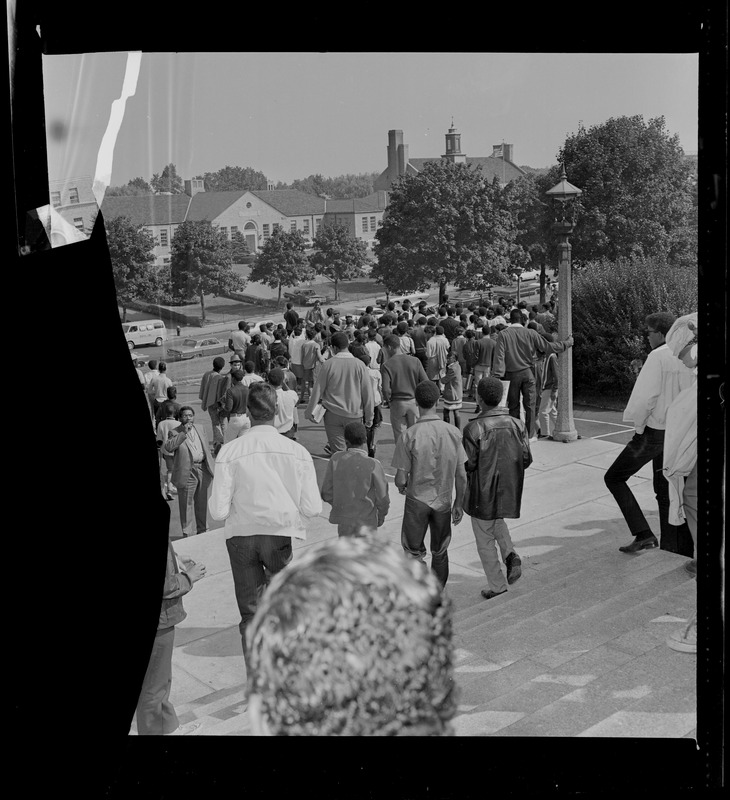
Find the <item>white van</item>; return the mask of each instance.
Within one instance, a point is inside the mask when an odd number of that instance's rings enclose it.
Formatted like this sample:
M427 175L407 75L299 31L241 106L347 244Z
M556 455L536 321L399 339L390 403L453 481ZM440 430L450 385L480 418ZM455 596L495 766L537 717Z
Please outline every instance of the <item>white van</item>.
M163 321L158 319L151 319L134 322L130 322L122 323L123 331L127 343L130 350L134 349L136 345L154 344L156 346L161 346L168 338L167 330Z

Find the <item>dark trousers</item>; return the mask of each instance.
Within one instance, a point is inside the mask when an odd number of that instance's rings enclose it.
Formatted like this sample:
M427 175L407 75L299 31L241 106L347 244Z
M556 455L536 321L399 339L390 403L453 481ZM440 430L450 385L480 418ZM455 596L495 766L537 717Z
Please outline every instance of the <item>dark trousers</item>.
M169 701L172 679L172 656L174 644L175 628L173 626L157 631L137 705L136 712L138 735L167 735L178 729L179 723L173 704Z
M633 536L643 536L652 531L640 507L627 483L628 479L634 475L647 463L652 462L653 472L653 486L659 510L660 532L660 545L662 549L692 557L694 550L692 539L686 523L678 527L669 524L669 504L668 483L663 473L663 448L665 431L651 428L647 426L642 434L636 433L606 472L603 480L616 501Z
M256 612L259 599L268 584L270 577L283 569L292 559L291 537L267 535L254 535L252 536L235 536L227 539L226 544L230 560L236 598L241 618L239 629L241 635L244 658L248 669L248 651L246 641L246 628Z
M401 535L401 541L404 551L410 556L423 562L426 555L426 548L424 542L427 529L430 529L430 547L432 558L431 568L442 585L446 585L449 573L448 548L451 538L451 509L440 511L435 511L426 504L413 498L406 496Z
M510 415L515 418L520 419L520 401L522 400L525 416L525 424L530 437L535 436L534 422L535 416L534 412L536 401L536 385L535 376L532 367L514 372L505 372L504 379L510 382L507 398L508 407Z

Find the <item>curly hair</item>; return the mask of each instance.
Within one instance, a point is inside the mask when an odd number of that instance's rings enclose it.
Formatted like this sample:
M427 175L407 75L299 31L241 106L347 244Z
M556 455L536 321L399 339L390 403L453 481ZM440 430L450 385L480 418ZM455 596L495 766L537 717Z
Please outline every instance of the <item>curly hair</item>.
M444 735L452 732L450 721L456 712L456 693L453 676L452 608L436 577L417 560L409 559L398 549L372 533L363 537L344 537L317 545L273 578L249 627L249 693L256 696L261 715L269 732L275 735Z

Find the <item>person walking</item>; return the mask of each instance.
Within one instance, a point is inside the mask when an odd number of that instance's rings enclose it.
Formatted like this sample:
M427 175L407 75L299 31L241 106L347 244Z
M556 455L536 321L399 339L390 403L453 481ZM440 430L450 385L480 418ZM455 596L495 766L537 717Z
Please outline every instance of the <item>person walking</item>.
M211 517L216 520L225 520L224 531L231 567L235 593L241 619L239 626L245 663L248 672L249 665L246 629L255 614L259 600L269 578L282 570L292 559L292 538L306 540L306 522L323 510L312 457L306 449L295 441L279 434L275 426L277 403L275 388L263 381L250 387L247 403L247 412L251 422L251 430L224 445L219 454L208 507Z
M451 414L453 414L454 425L460 429L460 412L463 402L463 387L461 369L456 353L452 351L447 358L447 365L446 374L444 378L444 384L442 400L443 404L443 418L445 422L449 423Z
M438 386L432 381L427 379L416 386L415 396L419 411L419 419L398 438L391 465L396 469L395 484L401 494L406 496L401 533L401 543L405 552L411 557L425 563L426 549L424 542L426 533L430 529L431 569L445 587L449 573L448 547L451 539L451 525L461 523L466 485L465 463L467 459L460 430L439 418L435 408L439 395Z
M199 392L199 398L201 402L201 409L208 412L212 424L214 453L216 455L224 441L226 418L221 415L218 403L227 388L227 376L223 376L221 372L226 362L223 357L218 356L213 361L212 369L204 373L202 377Z
M383 397L390 407L390 418L395 444L406 429L415 423L418 416L418 409L415 398L415 390L417 385L428 378L420 360L400 351L400 338L392 333L384 339L384 347L388 356L381 366L382 386Z
M227 423L224 434L224 445L233 440L250 427L250 423L246 412L249 387L243 383L244 374L240 367L240 361L232 363L238 367L231 372L231 382L225 394L219 402L222 406L221 411L227 418Z
M524 471L532 462L526 425L522 421L511 416L506 408L499 406L502 396L502 385L500 379L488 377L481 379L476 389L480 402L480 413L464 426L463 443L467 457L466 470L468 486L465 497L464 510L470 516L478 553L489 585L480 592L486 600L504 593L521 575L521 560L514 549L505 518L519 518L524 480ZM497 544L506 568L506 580L497 555Z

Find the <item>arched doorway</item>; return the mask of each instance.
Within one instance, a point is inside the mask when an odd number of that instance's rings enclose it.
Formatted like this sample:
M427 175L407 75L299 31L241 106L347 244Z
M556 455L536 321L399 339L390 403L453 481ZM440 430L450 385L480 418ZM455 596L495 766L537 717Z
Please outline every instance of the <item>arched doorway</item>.
M251 254L256 253L257 245L257 232L255 223L249 221L244 225L243 234L246 240L247 245Z

